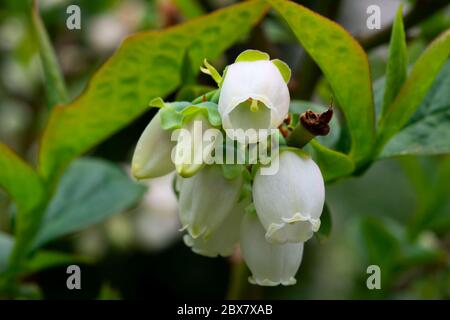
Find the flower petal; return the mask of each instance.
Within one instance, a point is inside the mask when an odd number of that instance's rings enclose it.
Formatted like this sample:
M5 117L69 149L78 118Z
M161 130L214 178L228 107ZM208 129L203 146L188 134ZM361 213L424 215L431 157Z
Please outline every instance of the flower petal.
M292 285L296 283L295 275L301 263L303 252L303 242L296 243L274 244L267 242L265 238L265 230L256 215L252 213L247 213L244 217L241 227L241 249L244 259L252 273L249 282L263 286Z
M149 123L141 136L136 146L132 161L132 175L138 179L153 178L165 175L174 170L175 166L171 160L171 152L175 145L170 138L171 132L161 128L159 111Z

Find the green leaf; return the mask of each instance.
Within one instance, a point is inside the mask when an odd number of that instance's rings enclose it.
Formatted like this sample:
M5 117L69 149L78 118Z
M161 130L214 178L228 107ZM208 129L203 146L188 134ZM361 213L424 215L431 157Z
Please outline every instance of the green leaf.
M40 179L34 170L9 148L0 142L0 187L6 191L16 203L18 208L19 214L25 214L36 208L41 201L44 194L44 190Z
M25 261L31 243L39 227L46 200L46 192L40 179L36 172L7 147L0 143L0 185L11 197L15 202L18 207L15 228L15 234L18 240L15 243L12 255L10 259L10 267L12 271L19 272Z
M312 147L313 151L313 158L317 163L321 171L324 178L325 182L330 182L342 177L350 175L355 169L353 160L348 156L342 153L328 148L320 144L320 143L313 139L310 143Z
M186 19L190 19L198 17L204 14L204 11L199 1L197 0L172 0L175 5Z
M91 261L84 257L69 254L60 252L44 250L46 251L37 251L27 262L23 272L30 273L36 272L52 267L63 265L67 265L75 263L88 263ZM14 244L14 238L11 236L0 231L0 273L5 271L7 267L9 258L13 248Z
M407 79L401 88L399 93L389 108L389 112L385 114L385 116L380 118L378 129L377 146L377 153L381 152L383 147L401 128L405 126L411 117L425 98L428 91L450 54L450 30L448 30L431 43L417 61Z
M304 48L317 64L323 72L333 90L336 99L341 107L347 121L351 136L352 142L350 154L358 166L369 160L373 151L374 133L374 111L371 82L369 67L367 56L362 48L345 29L333 22L295 3L281 0L269 0L269 2L287 22Z
M98 71L90 81L84 93L69 105L56 107L52 112L42 138L39 161L39 171L45 179L54 182L71 160L88 150L127 124L147 110L147 103L153 98L159 96L163 97L174 91L180 85L183 56L188 49L192 65L200 67L204 58L213 59L247 33L254 24L265 14L266 8L265 2L261 0L254 0L232 6L164 31L154 31L137 33L125 39L121 46L115 53Z
M450 61L447 61L432 86L423 102L406 126L387 143L379 157L384 158L402 155L422 155L443 154L450 153Z
M436 179L429 182L425 187L430 190L423 196L418 199L423 200L418 203L416 211L413 215L408 227L408 233L411 239L415 237L425 230L430 229L440 231L440 227L446 227L445 224L447 224L450 219L449 203L450 195L450 188L447 186L450 179L450 154L441 159L436 171ZM425 170L428 175L430 170Z
M321 223L320 228L316 234L315 234L321 244L325 243L329 238L331 234L332 226L332 220L331 213L327 204L325 204L323 210L321 217Z
M96 159L85 158L76 161L70 166L62 178L55 195L47 208L41 228L34 243L35 248L40 246L53 239L85 228L93 224L98 223L114 214L119 213L133 205L139 200L145 189L141 186L131 181L129 177L116 166L105 161Z
M33 1L31 13L31 19L33 27L34 36L39 46L39 51L45 78L45 84L48 103L49 108L52 108L57 105L68 102L68 95L64 81L55 53L42 20L39 14L37 1Z
M50 268L60 266L68 266L72 264L77 264L82 263L86 264L91 262L88 258L81 256L74 255L56 251L42 250L33 255L26 265L25 272L28 273L33 273L41 271Z
M404 27L402 18L403 6L400 5L393 25L389 48L389 54L386 73L386 83L382 111L382 116L389 112L389 107L394 99L397 95L406 78L407 72L407 51Z
M178 92L176 96L176 100L179 101L192 101L198 97L203 95L211 91L215 90L215 88L209 86L199 85L190 85L186 86L183 86Z

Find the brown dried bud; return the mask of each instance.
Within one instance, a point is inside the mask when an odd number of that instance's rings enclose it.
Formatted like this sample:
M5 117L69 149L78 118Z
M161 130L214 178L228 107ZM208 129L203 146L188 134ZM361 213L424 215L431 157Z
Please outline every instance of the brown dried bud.
M330 130L329 123L333 115L333 108L331 104L327 111L322 113L318 113L308 110L300 115L300 121L304 128L308 130L312 134L316 136L323 136L328 134Z

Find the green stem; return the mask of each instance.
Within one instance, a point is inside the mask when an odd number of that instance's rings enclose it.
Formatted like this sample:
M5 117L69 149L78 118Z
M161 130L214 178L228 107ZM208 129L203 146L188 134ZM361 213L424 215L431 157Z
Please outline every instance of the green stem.
M288 146L290 146L300 148L304 147L309 141L315 137L312 133L310 133L300 122L294 129L290 135L288 136L287 141Z
M245 290L247 286L248 271L244 262L241 260L237 262L233 262L231 269L231 273L228 291L227 296L227 300L236 300L241 299L245 297Z

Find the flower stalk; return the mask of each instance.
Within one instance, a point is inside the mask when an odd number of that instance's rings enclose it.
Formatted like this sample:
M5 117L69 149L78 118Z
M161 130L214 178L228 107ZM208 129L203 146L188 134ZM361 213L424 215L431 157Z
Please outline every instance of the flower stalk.
M316 136L324 136L328 134L330 130L329 123L331 121L333 114L333 107L331 103L330 106L325 112L319 113L308 110L300 115L299 118L298 124L289 136L288 135L287 141L288 145L299 148L303 147Z

